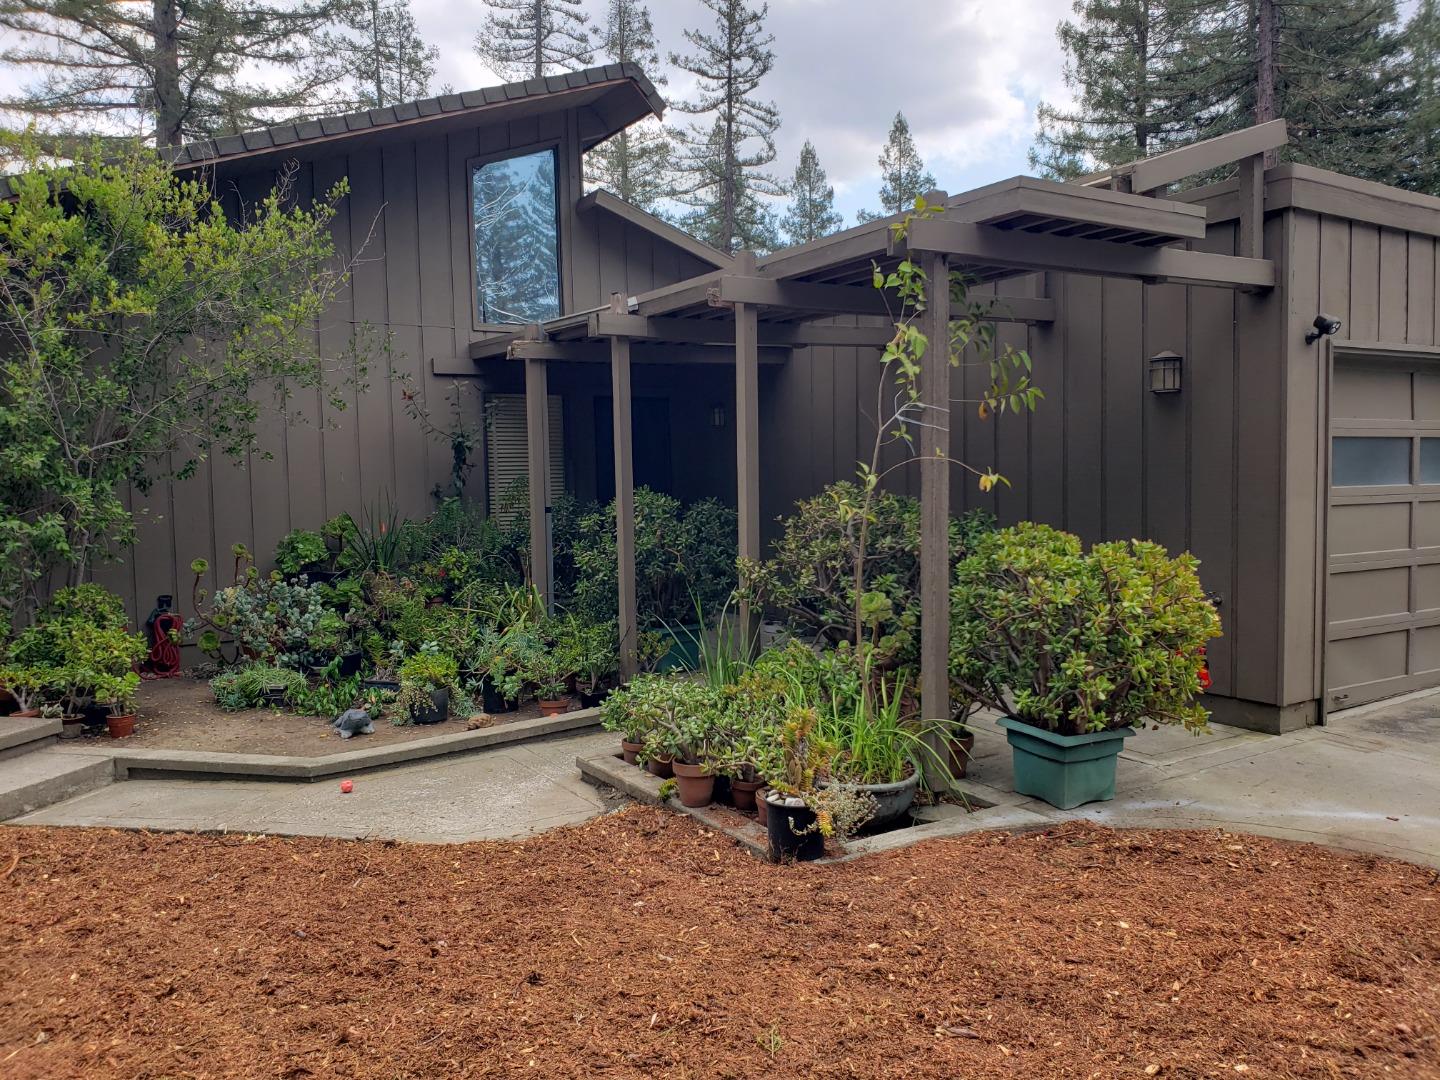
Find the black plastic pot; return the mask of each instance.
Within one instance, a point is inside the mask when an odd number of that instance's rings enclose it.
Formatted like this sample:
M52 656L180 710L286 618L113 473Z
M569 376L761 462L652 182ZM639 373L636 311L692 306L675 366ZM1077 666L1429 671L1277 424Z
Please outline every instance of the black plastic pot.
M767 828L771 857L777 862L786 859L809 861L819 859L824 853L824 838L818 827L816 813L807 806L791 807L770 800L767 809Z
M444 688L430 692L431 708L418 711L411 710L411 721L418 725L436 724L444 721L448 718L449 704L449 690Z
M517 708L517 702L511 700L507 701L495 687L489 677L483 677L480 682L482 701L482 705L486 713L495 714L511 712Z
M361 688L365 690L375 690L395 692L399 692L399 685L398 681L377 679L368 679L361 682Z
M611 693L610 688L602 688L592 692L578 691L578 697L582 708L595 708L602 704Z

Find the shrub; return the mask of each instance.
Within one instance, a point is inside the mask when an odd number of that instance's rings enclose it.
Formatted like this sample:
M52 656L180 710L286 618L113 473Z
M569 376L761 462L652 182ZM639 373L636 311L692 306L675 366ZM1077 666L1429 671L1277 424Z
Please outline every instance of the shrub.
M973 555L957 565L952 600L950 676L961 694L1036 726L1071 735L1141 724L1146 719L1203 731L1207 713L1194 700L1203 688L1206 643L1220 634L1219 617L1199 584L1196 559L1187 553L1171 558L1162 547L1146 540L1098 544L1085 554L1078 538L1043 525L1024 523L981 539Z
M68 619L77 619L101 629L123 629L129 624L123 601L117 596L94 582L59 589L36 616L36 623L50 623Z
M240 655L295 668L328 661L340 640L334 614L325 606L323 586L284 580L279 574L259 575L252 570L241 582L215 592L211 612L202 619L212 627L214 636L202 642L202 649L219 654L219 632L231 636Z
M640 756L647 758L670 757L689 763L710 763L720 732L722 705L720 697L706 684L686 678L651 674L636 676L629 685L613 692L601 708L602 727L620 732L627 741L645 744Z
M885 492L875 494L868 524L864 521L862 489L852 482L828 485L818 496L799 502L795 512L785 520L782 535L774 544L772 557L763 562L743 561L740 570L742 595L825 644L857 643L857 585L863 635L885 662L892 665L911 662L918 652L920 509L916 499ZM976 540L993 528L993 518L985 512L974 511L950 523L951 559L962 558ZM858 584L856 570L864 527L864 571Z
M306 680L298 671L264 663L251 663L222 672L210 681L210 687L220 707L228 711L272 705L274 696L291 705L309 690Z
M312 569L328 561L331 555L323 535L318 532L296 529L283 536L277 547L274 560L277 568L287 577L295 577L307 569Z
M643 626L692 622L698 608L704 617L719 611L734 589L737 528L735 511L714 500L703 500L684 509L675 498L642 487L635 491L635 555L638 618ZM569 608L589 622L604 622L614 617L618 606L618 581L615 508L613 502L580 518L573 554L576 580Z

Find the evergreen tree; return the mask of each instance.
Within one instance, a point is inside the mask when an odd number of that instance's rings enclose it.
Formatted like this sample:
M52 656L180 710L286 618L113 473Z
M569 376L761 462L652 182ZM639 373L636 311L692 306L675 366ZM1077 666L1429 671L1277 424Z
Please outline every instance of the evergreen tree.
M1217 117L1228 103L1224 87L1217 87L1202 48L1193 48L1225 23L1213 17L1223 5L1205 0L1075 0L1075 21L1062 21L1056 32L1066 57L1064 80L1074 93L1075 107L1066 110L1043 102L1038 109L1039 130L1030 153L1030 164L1049 177L1070 179L1096 169L1121 164L1173 146L1218 134ZM1206 8L1212 10L1212 26L1207 27Z
M789 209L780 224L788 244L802 244L824 237L840 230L843 226L843 216L834 210L834 188L827 183L827 177L812 143L806 139L789 188L791 201Z
M694 50L687 56L671 54L671 62L697 79L697 99L674 106L685 114L715 117L711 124L695 123L683 137L677 163L677 199L691 209L681 223L722 251L772 249L777 241L773 212L761 199L784 194L783 184L762 170L777 156L773 137L781 121L775 105L757 98L758 86L774 65L773 36L763 32L769 5L749 9L742 0L701 0L717 19L714 34L688 29L684 35Z
M502 78L514 80L543 77L556 71L573 71L591 64L592 56L586 29L588 17L582 9L582 0L483 0L490 10L474 43L474 50L488 66Z
M886 143L878 159L881 173L881 185L879 195L881 206L880 212L861 211L857 216L862 223L891 215L906 213L913 208L916 197L934 189L936 185L933 175L928 172L913 140L908 122L902 113L897 112Z
M1407 42L1411 66L1411 90L1415 103L1407 133L1409 174L1413 180L1413 189L1440 196L1440 3L1435 0L1420 0L1407 29Z
M354 0L355 5L346 21L351 34L333 36L331 54L350 78L354 108L378 108L428 96L439 50L422 40L406 0Z
M673 145L669 132L658 119L652 117L631 125L588 152L585 157L585 182L592 187L603 187L640 209L654 212L659 202L671 194ZM641 0L609 0L605 26L594 33L596 49L609 63L637 63L658 84L663 86L667 79L659 72L660 61L649 12Z
M1069 176L1280 117L1290 121L1291 143L1277 156L1388 183L1407 183L1403 134L1416 106L1394 0L1365 0L1327 4L1304 0L1077 0L1075 22L1062 24L1058 32L1067 57L1066 81L1076 90L1077 108L1068 112L1044 106L1032 162L1054 175Z
M35 72L38 78L0 105L0 109L50 132L148 134L162 147L273 123L282 118L328 112L333 103L336 73L316 44L348 10L349 0L246 0L24 0L0 2L0 29L10 32L0 54L0 64Z

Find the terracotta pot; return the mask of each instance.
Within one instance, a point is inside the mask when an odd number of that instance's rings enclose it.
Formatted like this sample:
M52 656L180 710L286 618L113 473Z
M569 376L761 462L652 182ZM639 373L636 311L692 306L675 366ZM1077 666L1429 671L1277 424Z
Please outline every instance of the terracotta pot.
M973 732L967 731L963 736L952 736L946 739L947 764L952 777L956 779L964 779L967 774L968 763L973 753L975 741L975 736Z
M672 758L655 758L651 757L646 764L646 768L651 774L663 779L671 778L674 774Z
M621 739L622 757L625 763L633 765L637 763L637 757L640 750L643 749L643 743L637 742L631 742Z
M41 716L41 711L37 708L30 708L32 709L19 710L9 714L12 718L37 718Z
M734 805L737 810L748 812L757 811L757 792L763 785L763 781L747 781L732 779L730 785Z
M561 698L557 699L538 699L538 705L543 716L552 717L569 711L572 705L570 698Z
M107 727L110 737L116 739L128 737L133 734L136 716L132 713L121 715L111 715L106 718Z
M767 798L769 789L761 788L755 792L755 808L757 816L757 823L763 828L768 827L768 805Z
M715 779L706 766L675 761L672 766L681 804L687 807L696 808L708 806L714 795Z

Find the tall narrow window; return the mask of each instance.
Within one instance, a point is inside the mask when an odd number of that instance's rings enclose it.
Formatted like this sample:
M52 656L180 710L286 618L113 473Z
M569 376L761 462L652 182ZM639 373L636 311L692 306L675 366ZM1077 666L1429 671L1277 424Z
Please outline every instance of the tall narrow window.
M554 148L479 165L471 173L472 218L475 274L479 320L484 324L539 323L561 314L558 248L557 157Z

